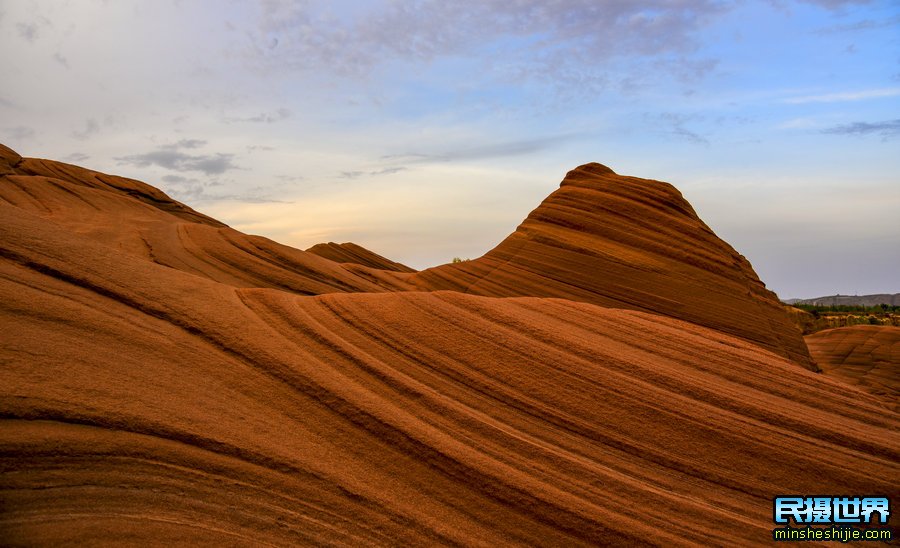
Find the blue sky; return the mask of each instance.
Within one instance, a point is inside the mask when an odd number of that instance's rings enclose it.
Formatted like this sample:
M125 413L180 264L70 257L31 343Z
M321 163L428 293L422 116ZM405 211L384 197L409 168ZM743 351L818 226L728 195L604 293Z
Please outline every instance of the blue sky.
M302 248L321 241L353 241L417 269L484 253L508 234L577 165L597 160L620 173L670 181L687 196L704 221L750 260L762 279L783 298L900 291L900 1L607 1L227 2L28 1L0 2L0 140L27 156L49 157L143 180L238 229Z

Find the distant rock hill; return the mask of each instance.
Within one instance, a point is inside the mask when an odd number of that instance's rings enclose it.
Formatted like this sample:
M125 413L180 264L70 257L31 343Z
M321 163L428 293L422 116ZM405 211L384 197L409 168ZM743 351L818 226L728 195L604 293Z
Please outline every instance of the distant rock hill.
M305 251L339 263L357 264L373 268L401 272L415 272L415 270L407 266L388 259L380 255L351 242L339 244L332 242L315 245Z
M893 306L900 306L900 293L893 294L878 294L858 296L840 295L836 295L806 299L789 299L782 301L789 305L800 304L815 306L836 306L840 305L855 306L877 306L881 304L885 304Z

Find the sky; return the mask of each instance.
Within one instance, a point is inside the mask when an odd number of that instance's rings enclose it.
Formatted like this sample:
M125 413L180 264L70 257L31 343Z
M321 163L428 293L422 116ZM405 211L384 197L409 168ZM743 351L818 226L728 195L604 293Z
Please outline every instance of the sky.
M239 230L304 249L316 243L352 241L417 269L480 255L497 245L578 165L598 161L623 174L667 181L679 188L708 226L750 260L762 280L782 298L900 292L900 0L669 0L295 1L0 1L0 141L25 156L49 158L142 180Z

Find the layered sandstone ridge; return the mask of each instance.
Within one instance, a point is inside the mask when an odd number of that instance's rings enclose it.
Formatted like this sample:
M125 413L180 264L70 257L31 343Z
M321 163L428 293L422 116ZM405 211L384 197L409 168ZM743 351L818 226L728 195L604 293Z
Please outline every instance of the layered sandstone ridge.
M133 544L394 546L398 545L567 546L616 545L750 545L770 542L772 497L788 493L878 493L896 498L900 464L900 418L879 397L827 375L813 373L743 337L656 313L603 307L586 301L531 296L501 298L450 291L408 291L418 275L329 259L239 233L166 197L148 185L51 162L26 160L0 148L0 538L9 545ZM727 270L714 253L702 269ZM584 236L586 250L596 238Z
M0 170L3 180L0 190L0 201L53 223L62 230L84 236L92 241L157 264L237 287L272 287L302 294L396 290L408 288L394 272L357 265L343 266L312 253L307 253L262 237L243 234L172 199L154 187L135 180L105 174L59 162L23 158L4 146L0 151Z
M891 479L900 474L899 418L867 394L808 371L740 339L672 318L557 299L480 297L453 292L333 294L307 297L275 289L236 287L151 262L66 230L33 214L3 203L0 207L0 328L4 333L0 379L0 488L3 494L0 530L10 544L132 543L424 545L747 544L771 538L771 496L787 492L897 492Z
M603 164L586 164L568 173L558 190L545 199L510 236L480 259L430 268L411 278L421 288L451 290L487 296L534 296L562 298L616 308L650 311L712 328L742 338L815 370L800 334L777 299L758 278L748 261L712 232L673 185L657 181L618 175Z

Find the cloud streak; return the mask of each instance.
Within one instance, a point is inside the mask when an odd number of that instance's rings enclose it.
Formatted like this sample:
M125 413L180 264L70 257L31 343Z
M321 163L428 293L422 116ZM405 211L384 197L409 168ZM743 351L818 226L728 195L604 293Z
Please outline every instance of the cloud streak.
M342 171L338 176L339 178L346 179L354 179L365 176L374 176L394 174L409 169L401 166L397 166L395 167L388 167L381 169L369 171L362 171L358 170L354 171Z
M894 26L900 23L900 16L896 16L881 20L865 19L853 23L830 26L816 31L817 34L848 33L873 30L883 28Z
M138 167L156 166L179 172L201 172L207 175L219 175L238 168L233 162L234 155L221 153L209 154L189 154L182 151L182 149L195 149L205 145L205 141L193 139L185 139L174 144L160 146L156 150L140 154L117 157L116 161L121 165L132 165Z
M22 125L10 127L4 129L4 134L8 135L12 139L16 142L30 139L35 136L35 130L30 127Z
M565 134L525 140L510 141L501 143L464 147L434 152L412 152L383 156L382 159L391 160L402 160L407 163L461 162L519 156L537 153L563 144L567 142L576 140L586 137L582 134Z
M398 2L360 12L353 18L335 16L309 2L271 1L264 3L256 30L250 34L254 58L271 67L326 71L348 76L363 76L386 61L422 64L448 56L476 55L491 67L491 72L548 83L546 76L591 87L606 86L609 61L635 57L666 59L664 67L678 72L680 76L705 73L696 68L713 66L709 60L696 60L697 32L727 7L713 0L622 2L597 2L593 0L561 0L550 3L540 0L463 2L440 0L426 0L413 4Z
M900 119L877 122L858 122L830 127L822 130L822 133L844 135L879 135L885 138L900 136Z
M790 104L823 103L857 101L889 97L900 96L900 88L882 88L849 92L844 92L804 96L785 99L782 102Z
M655 122L660 125L667 127L666 133L693 144L709 146L710 142L707 138L687 128L686 124L696 117L669 112L659 114L655 118ZM655 117L648 116L652 121Z
M240 122L251 123L272 123L282 121L288 119L291 115L291 111L286 108L280 108L271 112L264 112L254 116L246 117L229 117L224 119L228 123Z

